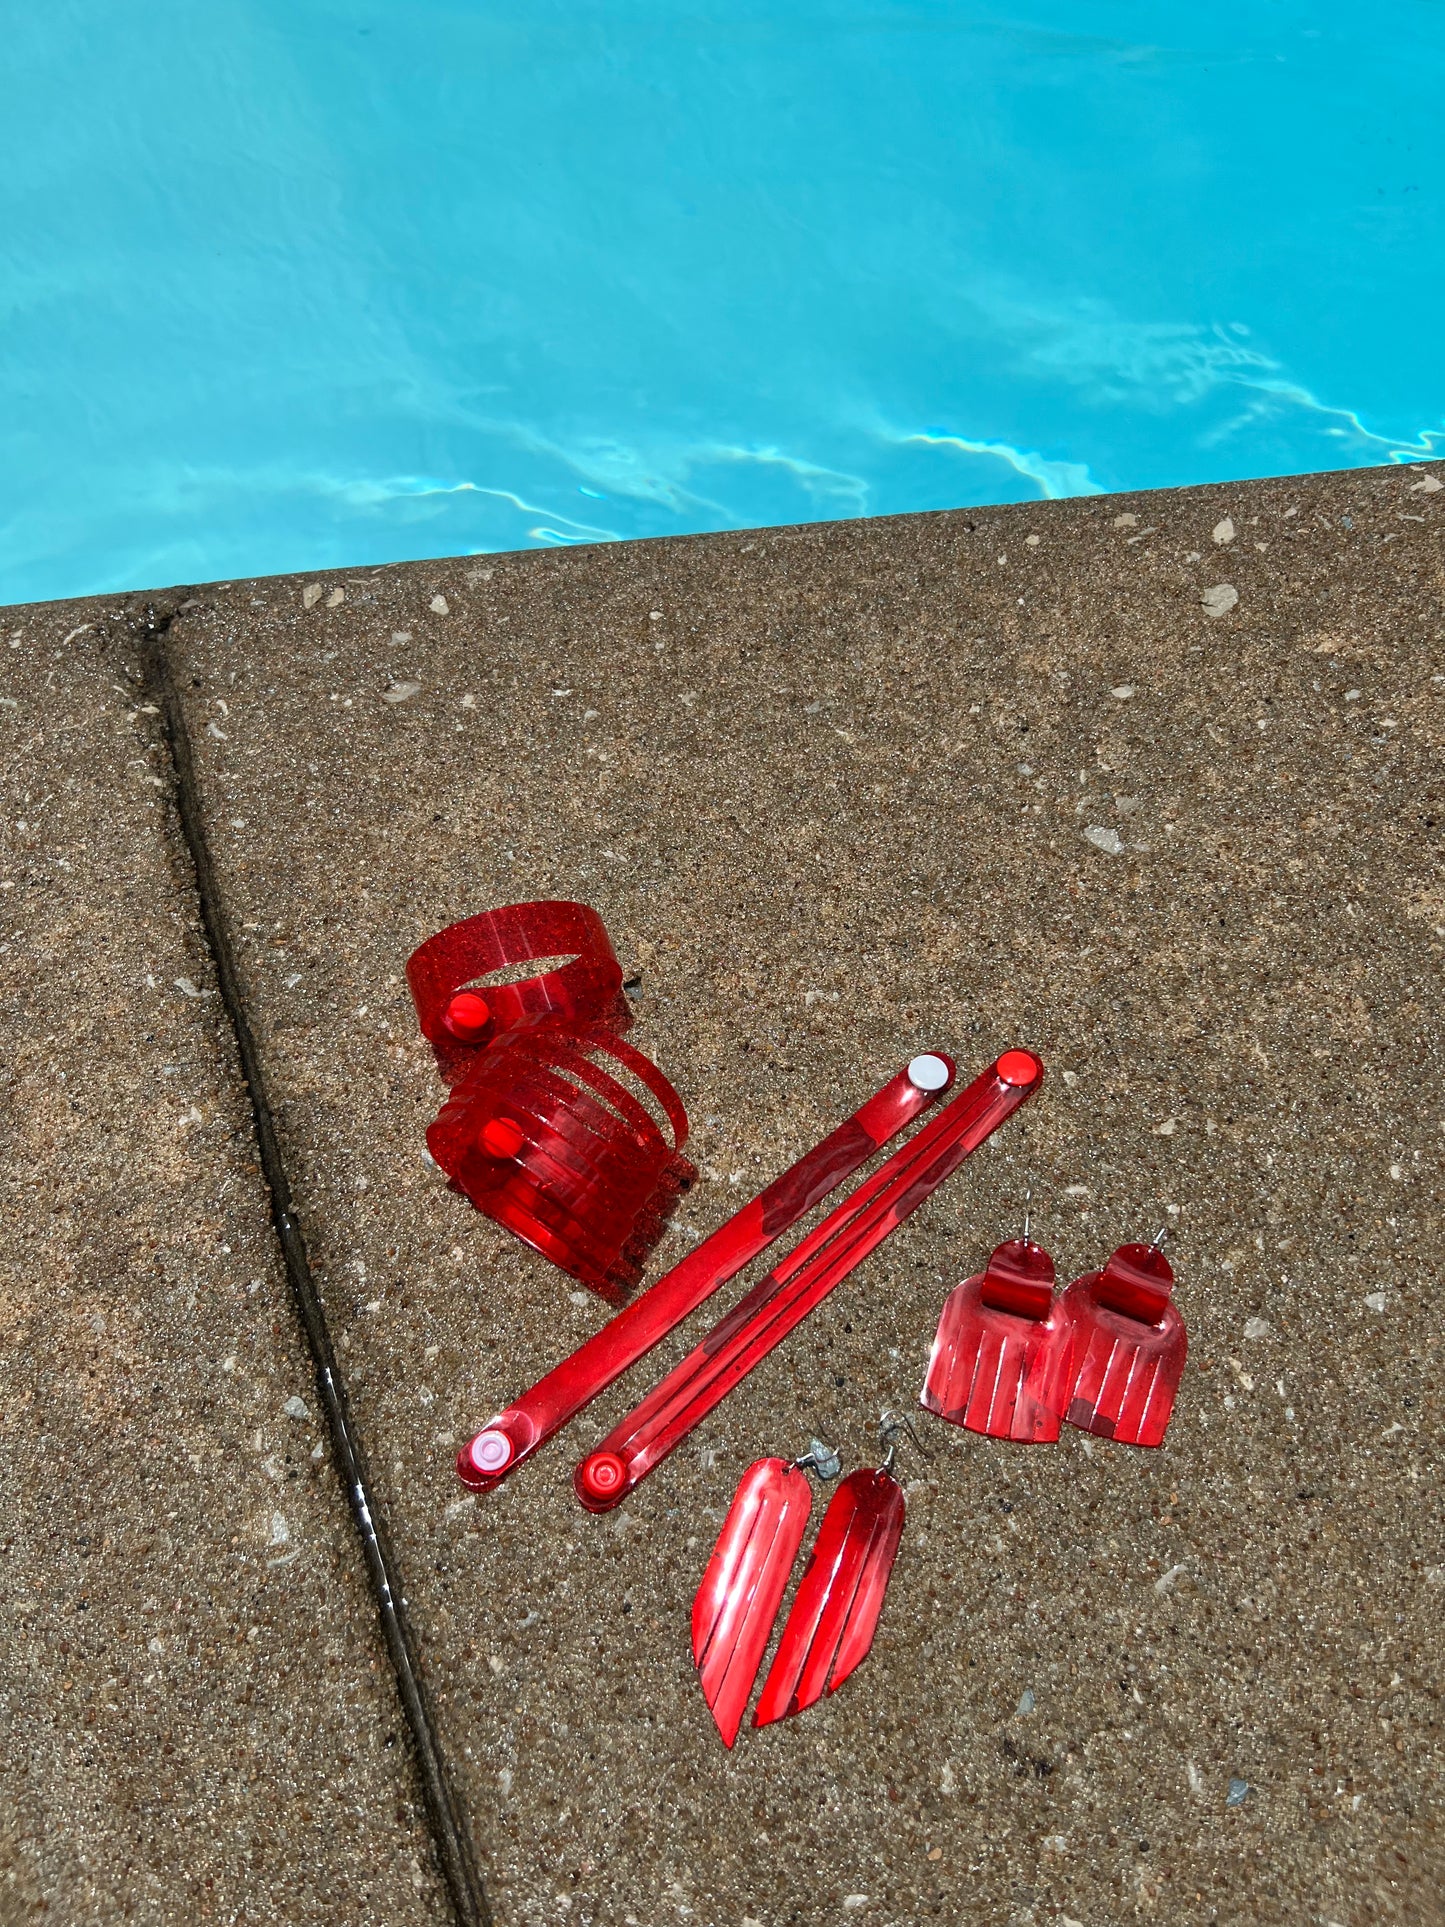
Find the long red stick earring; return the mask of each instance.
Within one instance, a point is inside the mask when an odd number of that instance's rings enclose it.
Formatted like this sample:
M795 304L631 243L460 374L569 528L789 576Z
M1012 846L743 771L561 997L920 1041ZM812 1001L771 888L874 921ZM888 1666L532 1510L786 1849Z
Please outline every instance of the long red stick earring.
M612 1509L845 1278L903 1222L1039 1087L1045 1068L1033 1052L1015 1048L1004 1053L818 1225L712 1329L575 1470L574 1485L581 1503L593 1512Z
M463 1483L476 1490L491 1489L726 1282L926 1110L955 1079L952 1060L928 1052L914 1058L838 1128L808 1152L574 1352L489 1422L459 1454L456 1468Z
M1059 1437L1069 1359L1069 1326L1061 1301L1054 1296L1055 1268L1049 1253L1030 1239L1027 1199L1023 1235L996 1246L983 1273L958 1285L944 1302L920 1403L949 1422L987 1436L1021 1442L1053 1442Z

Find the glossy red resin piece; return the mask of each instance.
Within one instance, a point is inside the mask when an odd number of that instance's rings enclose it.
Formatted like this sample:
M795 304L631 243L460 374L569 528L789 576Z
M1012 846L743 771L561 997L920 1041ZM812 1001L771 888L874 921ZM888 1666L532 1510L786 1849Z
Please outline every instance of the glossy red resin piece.
M426 1133L434 1161L474 1205L587 1286L616 1303L633 1287L695 1169L681 1154L688 1126L682 1103L660 1072L623 1040L602 1030L584 1036L546 1028L516 1035L480 1053ZM607 1060L631 1074L656 1101L670 1126L670 1143L649 1110L614 1076Z
M663 1458L867 1256L1038 1088L1044 1066L1030 1052L1012 1051L973 1082L792 1250L614 1430L577 1469L573 1481L581 1504L596 1512L613 1508Z
M984 1273L957 1286L943 1306L920 1403L943 1419L987 1436L1022 1442L1053 1442L1060 1433L1063 1389L1069 1362L1069 1324L1054 1293L1054 1264L1048 1253L1037 1245L1020 1238L998 1246Z
M1187 1339L1184 1323L1172 1301L1173 1272L1157 1247L1135 1244L1119 1247L1103 1270L1075 1279L1059 1302L1068 1326L1068 1366L1059 1399L1061 1414L1071 1425L1116 1442L1149 1447L1162 1445L1185 1363Z
M601 918L590 906L568 901L542 901L498 908L450 925L417 948L405 968L423 1034L433 1046L443 1075L450 1084L461 1076L479 1051L523 1030L545 1027L583 1030L601 1026L619 1034L629 1028L632 1016L622 989L622 973ZM509 983L485 985L486 977L527 963L564 960L553 969Z
M598 913L579 902L549 901L503 907L452 925L417 948L406 968L421 1027L453 1091L426 1135L436 1164L474 1205L614 1304L628 1295L695 1170L681 1154L688 1130L685 1109L669 1081L619 1036L632 1022L617 960ZM625 1079L635 1080L666 1119L667 1135ZM516 974L527 964L548 965L531 976Z
M863 1468L842 1480L828 1507L752 1721L758 1727L797 1713L838 1688L867 1655L873 1640L905 1520L905 1499L899 1483L886 1471Z
M692 1649L704 1695L726 1747L734 1744L811 1510L811 1489L805 1473L780 1459L767 1457L751 1466L741 1480L693 1604Z
M451 1039L467 1044L483 1043L494 1023L489 1004L478 992L461 990L451 997L445 1008L444 1026Z
M489 1490L679 1324L711 1294L923 1112L952 1080L953 1065L934 1053L899 1072L844 1123L789 1168L578 1349L485 1426L458 1454L457 1474L472 1490Z

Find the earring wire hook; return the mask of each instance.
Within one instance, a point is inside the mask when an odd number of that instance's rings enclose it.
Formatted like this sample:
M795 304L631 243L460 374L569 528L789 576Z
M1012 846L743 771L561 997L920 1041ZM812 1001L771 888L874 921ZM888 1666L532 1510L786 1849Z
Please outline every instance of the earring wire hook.
M891 1473L896 1453L899 1436L905 1429L925 1460L931 1460L933 1454L923 1443L910 1418L905 1414L884 1411L880 1423L880 1442L885 1448L885 1456L879 1471Z

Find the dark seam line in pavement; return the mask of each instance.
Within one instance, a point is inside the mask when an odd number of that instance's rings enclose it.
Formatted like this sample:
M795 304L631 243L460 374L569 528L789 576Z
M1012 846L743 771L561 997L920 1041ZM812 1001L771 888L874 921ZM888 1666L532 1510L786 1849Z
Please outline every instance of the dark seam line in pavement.
M412 1733L434 1845L461 1927L492 1927L490 1910L448 1777L406 1619L405 1602L384 1527L373 1505L363 1450L350 1421L347 1399L303 1236L293 1212L289 1183L258 1051L243 998L206 835L187 724L164 640L175 616L150 607L135 628L141 644L143 667L160 713L172 763L174 799L194 873L197 898L224 1008L231 1026L248 1095L276 1235L316 1369L318 1393L327 1417L333 1451L361 1543L398 1689Z

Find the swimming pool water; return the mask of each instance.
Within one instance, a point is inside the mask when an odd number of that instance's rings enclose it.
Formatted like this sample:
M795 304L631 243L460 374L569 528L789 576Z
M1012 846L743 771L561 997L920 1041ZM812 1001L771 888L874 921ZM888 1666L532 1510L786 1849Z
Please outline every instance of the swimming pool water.
M250 574L1332 468L1445 453L1445 140L1445 6L1438 0L1205 7L1176 0L605 0L53 0L5 9L0 246L0 601Z

